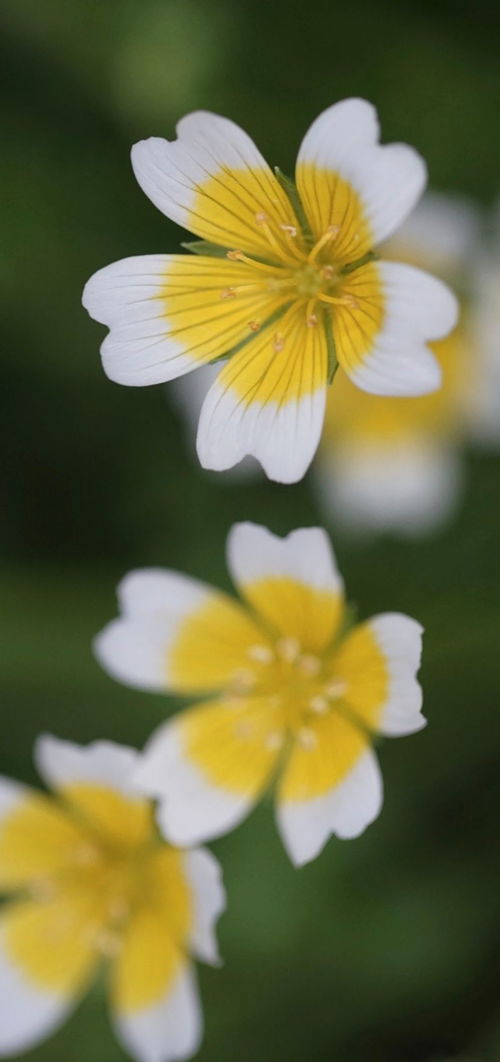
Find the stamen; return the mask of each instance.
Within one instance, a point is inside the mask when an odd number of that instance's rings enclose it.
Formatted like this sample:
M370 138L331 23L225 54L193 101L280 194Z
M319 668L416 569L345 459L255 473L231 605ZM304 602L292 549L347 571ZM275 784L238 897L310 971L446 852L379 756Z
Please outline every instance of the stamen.
M114 922L124 922L130 913L130 907L129 903L125 897L118 896L109 901L108 907L109 918Z
M285 338L282 333L278 332L274 335L273 344L274 349L277 353L282 351L285 345Z
M335 268L331 265L325 265L321 270L323 278L328 281L333 279L335 276Z
M309 654L303 654L297 662L298 669L304 674L310 676L316 675L320 671L321 664L319 658Z
M255 269L274 274L281 272L281 267L277 266L273 266L256 260L248 256L240 249L226 251L226 257L232 261L241 261Z
M282 747L284 739L282 733L276 731L271 733L266 736L265 742L266 748L272 751L276 751Z
M234 728L235 735L240 739L245 740L251 737L254 729L253 725L247 720L244 720L237 723Z
M249 322L248 321L248 326L252 332L257 332L259 331L261 326L261 322L257 320L253 320Z
M331 698L339 698L345 695L347 691L347 685L344 681L340 680L334 680L324 686L324 690L327 696Z
M256 675L252 670L243 668L236 671L233 676L233 682L236 688L245 689L243 690L251 689L256 683Z
M274 660L274 654L268 646L256 644L250 647L248 651L248 655L251 659L260 663L268 664Z
M292 225L285 224L281 224L280 227L284 232L288 234L294 239L297 235L297 230L296 226Z
M89 842L90 843L83 843L74 850L73 857L75 862L82 866L89 866L94 865L99 862L100 856L99 850L96 846Z
M301 728L298 732L297 739L302 748L309 750L316 748L318 741L317 737L313 730L306 728Z
M276 649L280 657L288 663L293 663L297 658L300 652L300 643L295 637L285 637L278 640L276 644Z
M319 695L318 695L311 698L309 702L309 708L315 713L321 715L327 713L329 709L329 705L327 699Z
M354 296L347 294L340 296L330 296L320 292L317 297L321 301L337 305L346 305L353 308L359 307L359 302Z
M315 327L318 323L318 319L317 315L313 313L313 314L309 315L306 320L307 327Z
M291 264L296 265L296 256L291 256L277 239L273 233L268 222L267 216L264 212L260 212L255 215L256 222L262 230L271 246L282 261ZM287 234L286 229L281 226L279 227L283 229L285 237Z
M311 264L315 261L319 253L325 245L332 241L338 234L340 230L338 226L331 225L315 244L309 254L307 261Z
M43 903L52 901L57 896L57 890L54 881L48 879L40 879L32 881L29 886L29 895L37 902Z
M220 292L220 299L230 299L236 297L236 289L233 287L227 287Z

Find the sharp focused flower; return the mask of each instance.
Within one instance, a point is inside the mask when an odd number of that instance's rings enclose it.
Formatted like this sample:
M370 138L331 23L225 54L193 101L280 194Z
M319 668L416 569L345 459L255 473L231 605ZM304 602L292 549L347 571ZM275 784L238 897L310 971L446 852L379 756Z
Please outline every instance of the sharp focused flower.
M323 422L327 385L339 365L357 386L375 394L417 395L437 389L441 372L425 341L445 335L456 321L456 300L442 283L416 268L378 260L372 249L394 232L415 205L425 185L425 166L416 152L402 144L380 146L376 111L366 101L350 98L321 113L307 133L299 150L295 185L270 169L250 138L230 120L202 111L187 116L178 124L176 142L152 137L133 146L132 162L139 184L161 212L202 238L189 246L198 256L156 255L127 258L98 271L87 283L83 303L91 315L111 329L101 348L104 368L110 379L137 386L167 381L220 358L229 357L207 395L201 413L197 444L202 466L218 470L231 467L247 454L255 455L271 478L290 483L303 476L316 450Z
M140 788L159 799L159 823L164 835L180 845L223 834L241 820L277 776L277 824L292 861L299 864L315 858L332 832L341 837L355 837L378 815L382 800L381 776L372 744L377 735L403 735L419 730L425 723L421 713L421 690L415 676L421 658L421 626L402 614L383 614L347 630L343 586L325 531L318 528L296 530L283 540L255 525L246 523L233 526L228 539L228 565L246 605L191 579L162 569L129 573L118 589L122 614L97 637L96 650L102 665L116 678L136 687L207 698L168 721L150 740L135 779Z
M451 282L462 294L461 324L447 337L432 344L433 353L442 367L442 389L431 395L415 398L390 397L377 399L356 389L346 376L336 378L326 410L325 428L318 454L316 481L320 503L330 510L335 519L360 532L387 530L410 534L426 533L448 517L457 503L462 482L462 449L466 440L484 431L481 425L496 423L496 438L500 438L500 419L498 415L498 393L488 361L488 344L481 333L475 279L477 274L480 221L479 211L469 203L453 197L435 194L427 196L398 235L384 247L384 254L432 269ZM489 409L496 403L496 416L486 416L485 394L490 394ZM488 286L481 281L480 289L482 304L486 301ZM488 428L489 441L493 443L493 432ZM498 334L498 309L495 313Z
M218 959L213 926L225 903L218 862L204 849L180 851L156 838L150 803L130 783L139 755L134 750L102 741L83 748L46 736L36 743L36 760L41 774L56 793L53 798L7 779L0 778L0 889L11 896L0 915L0 1055L9 1055L27 1049L60 1025L106 959L111 1007L115 1032L127 1051L140 1062L166 1062L190 1057L199 1045L202 1022L191 955L213 964Z

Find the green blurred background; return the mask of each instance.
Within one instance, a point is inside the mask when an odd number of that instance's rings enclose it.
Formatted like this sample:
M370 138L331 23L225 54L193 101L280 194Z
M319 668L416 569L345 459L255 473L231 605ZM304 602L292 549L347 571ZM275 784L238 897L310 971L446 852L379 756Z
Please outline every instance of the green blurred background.
M235 483L200 472L192 457L178 409L163 388L127 389L105 380L97 352L103 332L79 307L83 282L96 268L125 255L177 249L182 234L152 207L135 184L129 162L130 143L152 134L173 136L175 120L192 107L220 110L247 128L269 159L290 173L299 139L319 110L346 95L365 95L380 109L384 138L410 141L428 158L433 185L492 203L500 191L500 83L498 61L500 15L487 0L357 0L356 4L314 0L2 0L0 57L4 75L1 201L6 206L0 257L3 319L1 590L3 614L1 770L33 781L30 746L41 729L84 742L100 735L139 745L176 702L122 688L102 673L90 654L91 637L115 612L114 585L129 567L161 563L227 586L223 542L231 522L250 517L280 533L321 520L309 483L284 488L261 480ZM468 495L454 524L430 540L408 544L387 539L356 546L333 532L342 570L362 615L398 608L418 617L427 629L422 675L429 728L413 738L386 743L380 751L386 786L385 806L379 820L357 842L332 841L316 863L298 872L289 865L276 836L269 802L231 836L212 846L224 865L231 906L220 924L224 969L200 971L207 1031L198 1062L436 1062L500 1060L500 705L499 692L500 486L498 458L468 456ZM117 1062L124 1057L110 1035L103 999L96 989L57 1037L29 1054L32 1061Z

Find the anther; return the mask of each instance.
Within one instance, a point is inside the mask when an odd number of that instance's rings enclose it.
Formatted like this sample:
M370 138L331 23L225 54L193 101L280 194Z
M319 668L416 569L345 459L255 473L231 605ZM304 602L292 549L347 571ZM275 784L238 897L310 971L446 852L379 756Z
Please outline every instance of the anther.
M337 698L342 697L346 693L347 689L347 685L344 681L338 680L334 680L326 685L324 688L326 695L331 698Z
M297 662L298 669L304 674L310 676L318 675L321 665L320 660L315 656L311 654L303 654Z
M101 930L94 936L94 945L99 952L106 957L111 958L116 956L120 949L120 939L116 934L110 931Z
M235 250L230 250L226 252L226 256L229 260L233 261L237 261L241 259L243 255L242 251L238 249L233 249Z
M237 723L234 728L235 734L239 739L245 740L251 737L253 732L253 725L248 721L244 720Z
M248 656L253 660L260 663L268 664L274 659L274 655L272 651L268 646L256 644L251 646L248 650Z
M280 227L283 231L287 233L294 238L297 236L297 230L296 226L288 224L281 224Z
M261 225L267 223L267 218L266 214L262 212L259 212L255 214L255 219L257 223Z
M321 271L323 276L325 280L332 280L335 276L335 271L333 266L329 265L325 265Z
M273 343L274 351L278 352L282 351L285 345L285 339L282 333L278 332L274 335Z
M230 299L236 297L236 289L233 287L227 287L220 292L220 299Z
M317 325L318 323L318 318L316 314L311 314L307 319L306 323L308 327L313 327Z
M252 688L256 682L256 677L254 672L249 669L238 669L233 676L233 682L237 688L246 689Z
M130 912L130 907L128 901L123 897L118 896L114 898L109 902L108 911L110 919L114 922L124 922Z
M267 736L265 742L266 748L272 751L276 751L282 747L283 743L283 736L279 731L269 733Z
M300 643L295 637L284 637L279 640L276 645L277 652L282 659L290 663L294 662L297 658L300 652Z
M82 866L90 866L96 864L99 860L99 851L97 847L90 843L83 843L74 850L73 858L75 862Z
M297 739L302 748L309 750L314 749L317 745L317 736L310 728L301 728L298 732Z
M312 697L309 703L309 708L315 713L321 715L327 713L329 709L329 705L327 699L319 695Z
M251 331L254 332L258 332L260 329L261 325L260 321L256 320L253 320L248 322L248 326Z

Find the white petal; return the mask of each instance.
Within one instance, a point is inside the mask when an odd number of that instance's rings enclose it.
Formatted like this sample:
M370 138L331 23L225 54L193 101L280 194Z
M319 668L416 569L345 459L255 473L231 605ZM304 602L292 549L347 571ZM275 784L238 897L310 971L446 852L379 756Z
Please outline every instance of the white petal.
M441 281L418 269L397 263L381 262L377 266L381 275L386 303L385 323L376 337L372 351L348 373L354 383L363 390L379 395L422 395L436 390L441 384L441 369L435 357L425 345L426 341L441 338L454 327L458 316L458 304L453 294Z
M44 990L26 979L22 972L14 966L6 953L3 931L0 927L0 1056L5 1057L17 1054L28 1049L51 1034L64 1020L76 1001L61 994Z
M191 1057L197 1050L200 1044L202 1035L202 1017L197 986L193 969L186 968L177 979L174 986L170 987L162 1001L149 1007L126 1014L115 1014L113 1021L116 1033L125 1048L137 1062L173 1062Z
M135 783L138 789L158 800L157 818L159 827L166 840L175 845L186 847L223 835L239 823L248 813L254 802L254 798L234 793L213 784L186 757L175 721L166 724L155 732L145 748L141 762L135 776Z
M357 837L379 815L383 799L382 777L375 754L369 749L359 759L344 780L323 796L308 801L280 802L277 807L277 824L285 847L294 865L302 865L317 857L332 833L343 839Z
M213 591L203 583L169 570L155 569L144 569L131 572L121 582L118 589L119 602L123 615L106 626L94 641L94 651L100 663L112 677L133 687L163 692L168 686L168 652L184 619L210 601Z
M79 783L97 783L117 791L127 798L137 796L132 783L132 776L137 764L139 756L137 750L108 741L97 741L83 747L48 735L42 735L37 740L35 747L35 761L40 774L48 785L56 789L61 789Z
M202 407L197 438L197 451L203 468L220 471L230 468L248 455L254 456L260 463L269 478L281 483L295 483L303 477L316 451L322 431L326 397L326 386L297 400L292 399L281 404L274 402L244 404L236 391L221 386L218 379L209 390Z
M228 567L236 586L242 586L269 577L289 577L320 591L330 591L337 594L343 592L343 582L337 567L329 537L323 529L318 527L296 529L285 537L276 536L266 528L249 522L236 524L231 528L227 542Z
M447 520L457 506L462 484L461 466L456 454L433 445L427 446L416 440L387 446L353 447L338 445L334 452L324 453L317 465L315 478L319 502L327 513L360 537L368 534L388 531L411 537L429 533Z
M89 315L112 330L101 345L102 366L109 378L124 385L143 386L168 381L196 368L197 360L186 353L184 346L169 334L171 327L165 313L165 290L170 262L178 260L178 256L160 255L131 257L118 261L99 270L89 279L84 289L82 301Z
M215 114L199 111L185 117L177 126L178 139L172 142L154 137L137 143L132 150L132 163L136 179L145 193L160 210L174 221L202 237L225 247L238 248L261 254L269 254L269 246L255 218L262 212L271 217L279 232L279 224L289 224L295 220L289 201L271 170L251 139L243 130L230 120Z
M368 624L385 658L389 682L388 696L376 729L381 733L388 736L399 736L416 732L426 726L426 719L421 715L422 699L422 691L416 676L421 659L423 628L417 621L401 613L385 613L372 618Z
M22 784L0 775L0 823L18 806L25 801L26 797L34 791Z
M324 111L310 127L301 145L297 162L298 189L303 192L300 171L301 164L312 165L319 169L331 171L350 183L359 196L376 244L391 234L413 209L425 186L427 174L424 162L415 150L404 144L399 143L382 146L378 143L379 127L375 109L363 99L346 99ZM307 211L307 196L304 196Z
M193 923L191 933L191 951L198 958L214 966L220 962L215 929L217 920L226 907L226 895L222 880L221 866L210 851L201 848L188 851L184 857L184 869L191 887L194 904Z

